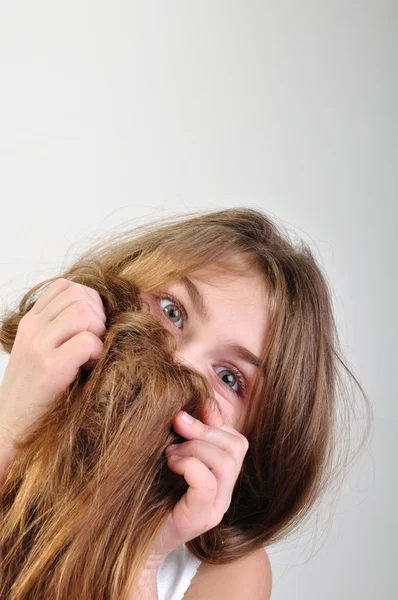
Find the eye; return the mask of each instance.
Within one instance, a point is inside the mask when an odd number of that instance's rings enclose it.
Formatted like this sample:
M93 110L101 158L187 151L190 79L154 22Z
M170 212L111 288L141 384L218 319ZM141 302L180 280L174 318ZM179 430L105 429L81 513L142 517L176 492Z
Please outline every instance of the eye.
M221 372L228 373L232 373L232 377L236 379L237 390L232 388L224 381L223 382L236 394L241 397L246 396L246 384L244 379L240 372L236 368L232 367L227 367L223 366L218 374ZM227 377L231 378L231 375L227 375ZM223 374L222 377L226 377Z
M175 299L171 297L164 294L157 295L157 299L165 302L172 301L171 307L170 304L167 306L162 306L162 311L166 316L170 320L175 324L177 324L180 320L183 317L183 318L187 320L187 315L185 310L183 306ZM178 319L178 311L183 316L179 318ZM183 328L176 325L178 328Z
M162 312L166 317L169 320L180 329L183 329L183 324L177 325L180 321L187 321L188 317L185 309L180 302L171 296L166 294L159 294L154 296L158 301L163 301L163 306L161 302ZM225 386L239 397L244 397L247 392L247 384L244 377L239 370L229 365L227 366L223 365L218 373L222 372L226 373L222 377L228 376L229 382L221 381ZM237 387L236 389L232 388L229 384L234 382L230 380L232 372L232 378L235 378Z

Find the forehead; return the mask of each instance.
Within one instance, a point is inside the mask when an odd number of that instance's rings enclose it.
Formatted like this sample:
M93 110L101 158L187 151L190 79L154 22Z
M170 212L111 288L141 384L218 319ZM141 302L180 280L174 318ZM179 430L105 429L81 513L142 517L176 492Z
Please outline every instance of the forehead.
M254 353L260 354L264 345L267 325L267 299L265 279L261 273L249 269L244 273L236 273L217 267L206 267L192 273L189 278L198 289L208 310L208 315L206 323L217 334L229 339L233 339L241 343L245 342Z
M191 273L189 277L210 299L217 300L218 298L232 301L245 299L253 305L259 302L264 302L266 293L265 278L260 272L255 270L248 265L240 269L239 272L234 271L221 266L214 265L201 268Z

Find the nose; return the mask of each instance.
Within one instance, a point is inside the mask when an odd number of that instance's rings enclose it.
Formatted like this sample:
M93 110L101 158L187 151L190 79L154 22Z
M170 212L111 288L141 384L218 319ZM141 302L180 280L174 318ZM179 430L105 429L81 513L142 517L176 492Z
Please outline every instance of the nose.
M210 379L205 360L205 349L202 343L198 343L197 341L191 341L180 344L174 355L176 362L192 370L201 374L206 380L210 390L207 402L205 414L202 418L207 419L209 411L215 410L219 414L221 409L213 404L218 395Z
M213 387L209 378L209 367L206 361L206 341L203 339L198 339L197 335L195 338L185 339L180 338L174 355L176 362L203 375L207 380L210 387Z
M201 373L205 376L205 369L202 356L203 356L203 351L201 354L197 346L198 345L184 343L186 344L181 344L175 352L175 358L176 362L182 365L192 369Z

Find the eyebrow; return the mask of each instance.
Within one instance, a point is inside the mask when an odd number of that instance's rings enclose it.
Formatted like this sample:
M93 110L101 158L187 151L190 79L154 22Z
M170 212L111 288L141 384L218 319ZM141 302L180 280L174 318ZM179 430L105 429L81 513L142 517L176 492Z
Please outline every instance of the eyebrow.
M197 313L206 321L209 319L210 312L207 306L203 296L193 282L187 276L180 278L179 282L184 286L187 291L192 304ZM261 366L261 362L259 358L246 348L245 348L234 342L228 342L222 347L232 353L237 357L257 367Z

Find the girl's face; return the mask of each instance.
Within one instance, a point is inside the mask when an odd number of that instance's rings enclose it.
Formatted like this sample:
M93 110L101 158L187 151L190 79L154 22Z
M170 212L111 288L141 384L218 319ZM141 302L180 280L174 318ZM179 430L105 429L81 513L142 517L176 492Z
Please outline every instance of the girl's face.
M151 292L141 292L141 298L147 301L151 314L161 319L164 324L177 338L176 360L201 373L206 377L223 412L224 422L241 432L241 423L248 406L248 400L257 371L254 357L259 357L264 346L267 326L267 312L264 277L256 273L248 272L241 277L216 267L207 268L197 271L188 278L188 286L181 280L167 286L158 287ZM245 350L238 351L239 346Z

